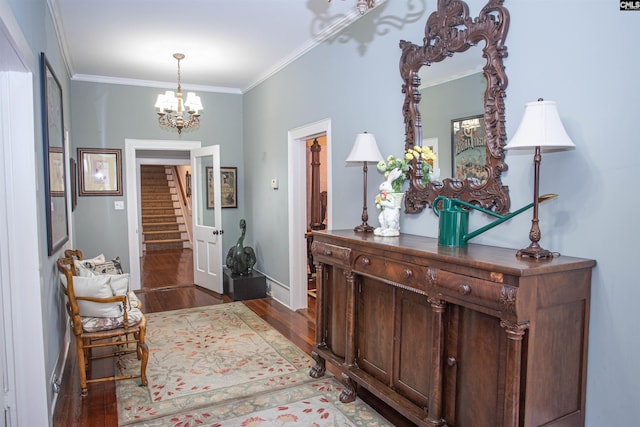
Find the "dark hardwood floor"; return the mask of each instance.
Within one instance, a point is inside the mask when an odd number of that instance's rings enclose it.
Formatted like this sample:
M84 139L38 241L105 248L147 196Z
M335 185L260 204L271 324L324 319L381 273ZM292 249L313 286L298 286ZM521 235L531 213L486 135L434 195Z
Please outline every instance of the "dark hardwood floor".
M143 304L143 312L149 313L218 304L230 302L229 297L209 291L193 284L192 257L191 250L147 253L143 260L142 289L136 292ZM53 417L53 426L58 427L94 426L117 427L117 408L114 381L110 381L88 384L88 397L81 397L78 377L75 345L72 341L69 349L62 382ZM309 309L295 313L271 298L242 301L244 304L304 351L310 355L315 336L315 299L309 296ZM360 390L359 395L374 408L397 426L409 426L413 425L365 390ZM98 375L109 374L114 370L112 360L93 361L92 372ZM329 371L340 377L331 366L326 366Z

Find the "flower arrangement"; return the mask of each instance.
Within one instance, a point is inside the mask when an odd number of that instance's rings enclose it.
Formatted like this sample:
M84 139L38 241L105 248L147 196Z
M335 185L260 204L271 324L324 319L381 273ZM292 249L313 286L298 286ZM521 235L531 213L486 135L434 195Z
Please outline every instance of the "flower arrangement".
M417 159L422 171L422 185L426 185L430 180L431 168L431 163L437 158L429 147L417 145L405 150L403 158L396 158L392 155L388 156L386 161L382 159L377 165L378 171L384 174L386 180L392 171L396 169L402 172L398 177L392 180L392 192L402 192L403 185L406 180L408 171L413 167L412 160Z

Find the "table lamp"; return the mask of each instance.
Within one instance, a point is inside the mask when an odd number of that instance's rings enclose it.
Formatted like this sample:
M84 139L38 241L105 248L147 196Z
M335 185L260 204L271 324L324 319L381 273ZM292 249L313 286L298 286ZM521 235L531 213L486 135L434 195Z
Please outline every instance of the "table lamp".
M560 119L555 101L545 101L541 98L536 102L530 102L526 104L524 114L517 130L513 137L504 148L505 150L522 149L534 149L534 199L532 224L529 236L531 242L528 247L520 250L516 253L516 257L531 257L536 259L553 258L554 252L541 248L538 243L541 235L538 223L539 185L539 175L542 151L549 152L566 150L575 148L575 144L571 140L567 134Z
M364 132L357 135L354 145L346 161L350 163L359 162L363 162L363 174L364 178L363 185L363 199L362 224L353 229L357 232L371 232L375 229L367 223L368 219L367 204L367 172L368 170L367 163L377 163L383 159L376 143L375 136L370 133Z

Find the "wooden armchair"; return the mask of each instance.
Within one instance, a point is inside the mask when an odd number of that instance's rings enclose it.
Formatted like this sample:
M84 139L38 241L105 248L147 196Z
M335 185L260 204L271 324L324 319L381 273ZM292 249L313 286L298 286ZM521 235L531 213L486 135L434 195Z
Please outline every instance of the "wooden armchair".
M88 394L87 383L140 377L142 386L147 386L146 369L149 351L145 342L146 318L125 293L116 295L110 285L111 276L107 275L98 275L94 277L80 277L76 268L75 259L82 260L82 252L78 250L67 250L64 254L68 257L57 259L57 266L62 276L60 282L62 290L66 296L67 301L66 305L77 348L77 357L82 397ZM120 356L135 352L141 363L140 373L130 375L118 374L117 369L111 377L89 378L92 360ZM103 349L94 354L93 349Z

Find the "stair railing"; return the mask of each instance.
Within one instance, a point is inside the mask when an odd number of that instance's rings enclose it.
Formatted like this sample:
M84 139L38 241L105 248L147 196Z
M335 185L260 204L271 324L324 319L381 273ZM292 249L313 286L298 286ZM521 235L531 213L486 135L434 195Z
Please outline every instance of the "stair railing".
M176 166L172 166L172 173L175 177L179 187L180 191L180 196L182 203L180 204L180 208L182 212L185 223L186 232L189 242L193 245L192 234L192 226L191 228L192 220L191 206L189 200L186 194L185 188L179 174Z

